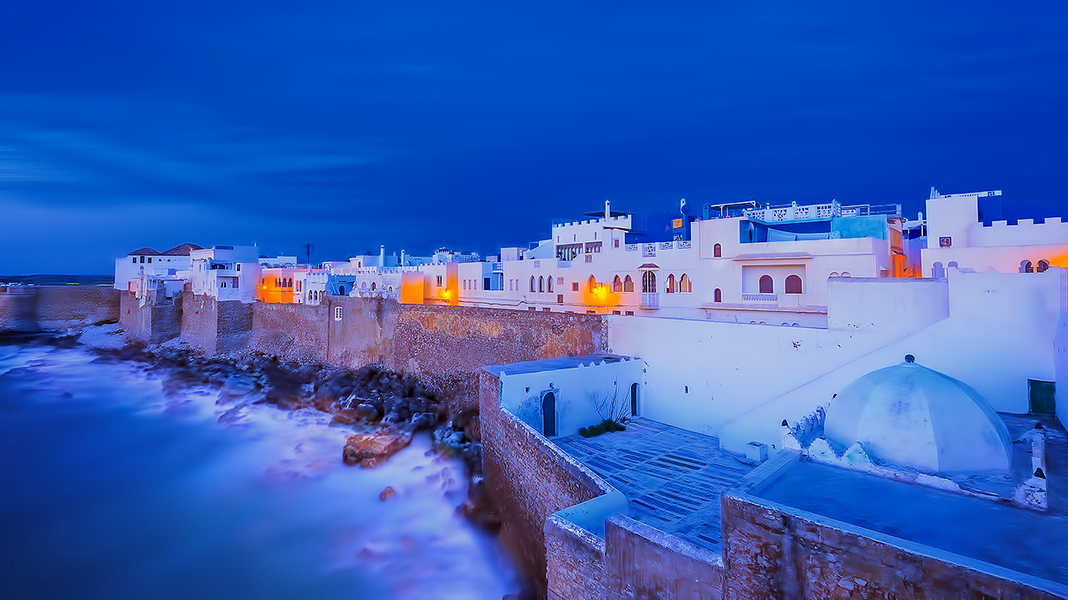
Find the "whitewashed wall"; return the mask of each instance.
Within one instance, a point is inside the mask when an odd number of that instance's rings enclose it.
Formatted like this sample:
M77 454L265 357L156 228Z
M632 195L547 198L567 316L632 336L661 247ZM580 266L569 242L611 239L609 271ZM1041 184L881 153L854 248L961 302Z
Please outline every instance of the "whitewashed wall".
M602 420L595 406L610 394L615 395L617 402L629 406L631 385L638 382L640 388L644 388L644 363L637 359L617 362L525 373L508 374L506 365L500 377L502 389L501 404L520 419L538 431L543 432L542 400L546 392L554 391L556 404L556 423L558 436L575 435L580 428L597 424ZM639 392L639 414L641 414L641 392Z

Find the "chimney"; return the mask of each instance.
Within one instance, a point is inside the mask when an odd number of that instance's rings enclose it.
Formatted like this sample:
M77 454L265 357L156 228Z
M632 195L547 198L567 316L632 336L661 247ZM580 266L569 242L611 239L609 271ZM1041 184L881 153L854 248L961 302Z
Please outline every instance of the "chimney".
M385 258L385 248L384 244L380 246L380 262L379 266L384 268L385 264L384 262Z
M611 214L610 209L610 202L607 198L605 201L605 219L606 221L610 219Z

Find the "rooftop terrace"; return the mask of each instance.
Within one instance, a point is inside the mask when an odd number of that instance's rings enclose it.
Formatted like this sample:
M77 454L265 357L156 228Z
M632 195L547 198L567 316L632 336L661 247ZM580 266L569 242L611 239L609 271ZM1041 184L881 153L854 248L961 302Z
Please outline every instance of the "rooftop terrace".
M590 439L575 435L553 440L559 447L598 474L623 493L630 502L630 516L641 522L686 540L700 547L717 552L722 552L720 512L720 495L754 469L755 465L743 463L740 456L720 449L718 438L699 434L639 417L628 422L626 431L604 434Z

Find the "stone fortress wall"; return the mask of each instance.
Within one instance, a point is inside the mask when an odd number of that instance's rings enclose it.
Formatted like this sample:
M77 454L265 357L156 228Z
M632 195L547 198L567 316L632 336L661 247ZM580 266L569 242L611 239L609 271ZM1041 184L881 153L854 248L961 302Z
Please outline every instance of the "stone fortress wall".
M0 331L25 332L35 332L45 330L61 331L67 329L119 318L120 292L111 288L87 286L14 286L0 288Z

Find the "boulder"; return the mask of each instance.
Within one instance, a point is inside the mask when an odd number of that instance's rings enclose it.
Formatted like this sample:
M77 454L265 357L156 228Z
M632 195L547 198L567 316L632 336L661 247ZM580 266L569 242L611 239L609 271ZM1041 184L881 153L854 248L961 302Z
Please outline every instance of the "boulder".
M412 432L396 429L381 429L368 434L356 434L349 436L343 451L344 462L348 464L358 464L362 467L372 467L376 466L409 445L412 439Z

